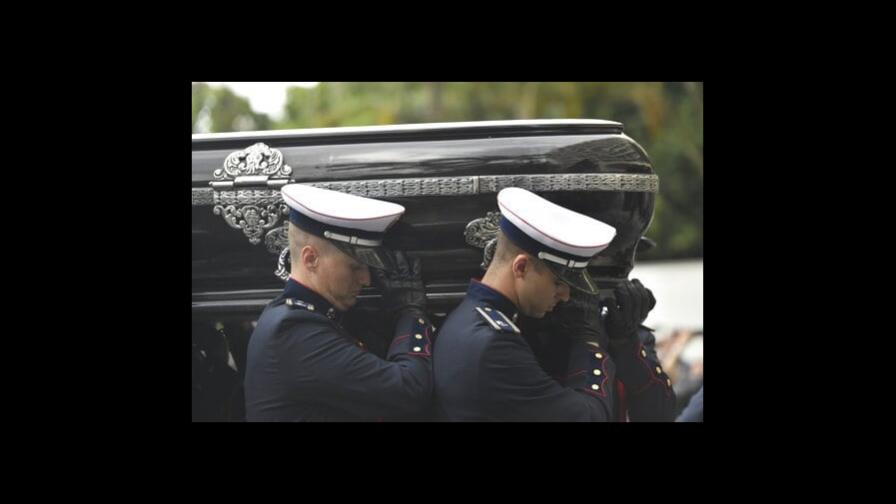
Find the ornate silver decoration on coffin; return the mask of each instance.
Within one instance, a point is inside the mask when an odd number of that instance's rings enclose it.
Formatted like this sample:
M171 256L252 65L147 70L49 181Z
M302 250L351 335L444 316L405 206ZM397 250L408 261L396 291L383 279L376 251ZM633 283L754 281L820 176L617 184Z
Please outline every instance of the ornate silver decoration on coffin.
M282 215L288 215L288 209L277 192L269 190L224 190L213 192L214 214L223 216L226 223L233 228L242 230L251 244L256 245L261 241L263 232L277 225ZM257 143L245 149L233 152L225 159L223 168L213 171L214 181L209 183L213 188L230 189L236 187L258 185L265 187L276 187L287 183L292 170L288 165L283 164L283 157L281 152L262 143Z
M497 233L499 229L500 212L488 212L485 217L476 219L468 223L464 232L465 240L469 244L483 249L483 261L480 266L486 270L493 257L496 245L497 237Z

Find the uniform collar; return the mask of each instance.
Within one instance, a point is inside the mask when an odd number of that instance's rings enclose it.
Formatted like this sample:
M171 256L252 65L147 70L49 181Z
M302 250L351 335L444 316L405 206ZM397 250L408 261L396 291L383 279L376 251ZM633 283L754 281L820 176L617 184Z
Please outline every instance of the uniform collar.
M476 301L488 304L515 320L518 314L518 310L511 300L496 290L473 278L467 292L467 296Z
M310 288L298 281L294 277L290 276L287 281L284 291L280 298L284 299L289 298L301 300L314 306L314 311L325 315L332 318L343 314L330 303L326 299Z

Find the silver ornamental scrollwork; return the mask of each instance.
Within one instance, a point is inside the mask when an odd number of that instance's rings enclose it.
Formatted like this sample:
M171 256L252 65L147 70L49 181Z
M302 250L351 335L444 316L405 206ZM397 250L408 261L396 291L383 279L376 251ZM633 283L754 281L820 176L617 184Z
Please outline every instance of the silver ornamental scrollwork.
M275 270L275 275L284 281L287 281L290 273L286 266L288 264L286 259L289 255L289 250L288 246L283 249L279 255L278 262L278 267L276 271Z
M222 215L228 225L236 229L241 229L248 238L251 244L256 245L261 241L261 236L264 230L269 229L276 225L279 221L280 214L284 213L285 205L273 203L265 206L245 205L238 207L234 205L216 205L213 210L214 215Z
M278 256L278 266L274 273L279 278L284 281L288 280L289 272L286 258L289 254L288 229L288 224L284 223L283 225L268 232L265 236L265 245L268 251L273 254Z
M479 265L483 270L487 269L490 263L493 258L497 242L497 238L494 238L487 243L483 250L483 262Z
M313 186L368 197L458 196L496 193L507 187L519 187L535 192L574 191L624 191L658 193L658 176L645 174L536 174L532 175L508 175L369 180L341 182L320 182L307 184ZM216 191L210 188L194 188L192 202L194 206L224 203L236 203L243 204L268 199L281 200L279 191L268 189L228 191Z
M265 237L265 245L267 250L272 254L277 255L281 253L283 249L288 247L288 226L286 222L284 225L276 229L274 229L268 232Z
M487 212L485 217L476 219L468 223L464 231L465 241L469 244L479 248L483 248L483 261L480 266L486 270L494 255L497 239L497 233L499 229L500 212Z
M263 232L277 225L280 221L281 215L285 215L288 211L278 191L264 190L212 191L213 214L222 215L229 226L243 231L251 244L256 245L261 241ZM252 176L263 175L271 177L288 177L292 170L288 165L283 164L283 156L281 152L260 142L254 144L243 150L233 152L225 159L223 168L213 171L213 178L219 181L236 179L241 176Z
M256 143L245 149L233 152L225 159L223 169L218 169L213 172L215 180L232 180L239 176L258 175L265 175L277 177L288 177L292 171L291 167L283 164L283 155L279 150L271 148L263 143Z

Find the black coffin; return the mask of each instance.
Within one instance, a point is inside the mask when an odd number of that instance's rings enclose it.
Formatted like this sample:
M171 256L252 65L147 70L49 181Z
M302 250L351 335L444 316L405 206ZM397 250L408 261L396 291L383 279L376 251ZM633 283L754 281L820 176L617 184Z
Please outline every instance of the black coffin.
M497 215L496 193L506 187L523 187L561 205L601 220L617 228L617 236L608 248L593 260L590 270L604 287L627 276L633 265L634 250L651 219L658 182L644 149L624 134L621 123L597 120L545 120L431 124L192 135L192 282L194 311L257 311L281 289L288 269L278 269L278 262L288 268L288 259L284 257L286 209L278 190L283 184L297 182L395 202L405 206L406 214L392 230L386 243L421 257L428 297L440 312L460 299L471 277L481 276L486 243L492 238ZM378 297L374 287L363 291L361 301Z

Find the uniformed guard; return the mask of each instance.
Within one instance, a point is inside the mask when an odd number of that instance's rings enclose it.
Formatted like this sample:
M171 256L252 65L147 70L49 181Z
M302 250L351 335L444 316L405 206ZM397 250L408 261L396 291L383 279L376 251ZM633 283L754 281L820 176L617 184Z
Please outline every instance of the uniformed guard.
M570 301L560 305L546 318L547 328L542 325L539 329L546 332L551 345L561 348L571 348L577 339L585 338L608 350L608 363L614 370L614 379L606 383L606 403L609 409L611 421L674 421L676 399L669 376L662 369L656 351L653 330L641 324L655 304L654 295L637 279L621 282L602 302L597 296L578 290L572 291ZM579 369L562 372L557 378L562 384Z
M249 341L245 381L246 413L247 421L379 420L415 418L430 405L432 392L431 369L433 327L425 314L425 298L418 259L410 260L398 251L390 251L381 246L385 231L400 218L405 210L401 205L298 184L282 187L282 195L290 209L289 238L291 273L283 293L265 308ZM383 306L395 332L385 360L371 353L362 341L352 336L341 324L343 314L354 305L362 287L370 284L371 276L368 267L372 268L383 294Z
M652 294L637 281L623 283L605 317L601 316L597 285L585 268L593 256L606 248L617 234L611 226L553 203L521 188L506 188L497 195L502 216L495 254L481 282L473 279L463 302L447 317L434 350L434 386L438 415L443 419L457 421L518 420L527 421L612 421L621 419L617 382L631 383L629 396L664 397L661 407L650 402L643 419L664 419L674 412L674 396L652 350L640 343L642 323L652 305ZM519 328L519 315L540 319L562 301L566 314L553 330L563 330L569 343L567 365L563 376L551 377L543 369ZM569 303L572 288L578 291Z

